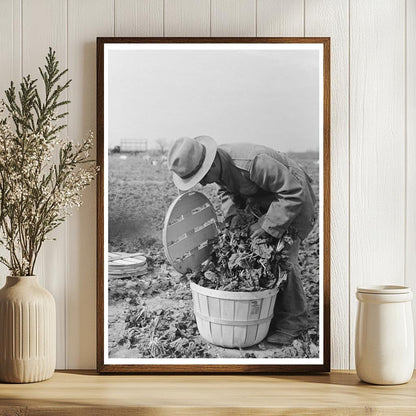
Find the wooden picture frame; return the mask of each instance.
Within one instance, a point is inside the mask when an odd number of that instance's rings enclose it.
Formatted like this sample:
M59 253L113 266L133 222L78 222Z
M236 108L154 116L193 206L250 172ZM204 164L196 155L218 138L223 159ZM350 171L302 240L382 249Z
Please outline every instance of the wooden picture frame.
M326 372L330 371L330 38L97 38L97 162L100 167L97 184L97 371L104 374L117 373L160 373L169 374L176 373L203 374L218 373L228 374L235 373L247 374L258 373L293 373ZM316 50L319 55L319 97L315 98L319 101L319 159L318 159L320 207L319 244L320 249L319 266L319 357L299 360L280 359L270 358L263 361L245 358L230 362L214 358L203 361L190 358L188 364L178 359L137 360L128 358L112 359L108 352L108 277L105 273L108 256L108 217L107 209L108 189L108 126L109 108L107 102L110 82L107 74L108 51L123 45L129 50L159 48L163 51L166 46L190 45L195 50L204 45L211 45L213 49L233 45L238 51L240 47L272 48L304 51L309 47Z

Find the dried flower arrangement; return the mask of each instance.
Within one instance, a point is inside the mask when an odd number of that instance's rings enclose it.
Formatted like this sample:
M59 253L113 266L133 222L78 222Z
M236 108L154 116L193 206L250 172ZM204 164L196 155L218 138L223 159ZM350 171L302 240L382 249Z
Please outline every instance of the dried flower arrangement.
M279 287L286 279L291 266L288 260L288 252L293 244L293 240L288 231L279 240L268 234L264 237L251 238L250 225L257 221L256 216L248 210L238 210L236 215L231 222L224 224L219 234L218 239L214 242L211 257L199 270L188 275L191 280L201 286L217 290L232 291L244 291L248 292L265 290Z
M36 79L31 79L30 75L25 76L20 84L20 90L16 91L13 81L6 91L7 102L2 102L0 110L0 244L8 250L11 258L0 257L0 262L7 266L13 276L32 276L40 249L48 234L62 223L70 213L70 208L81 205L81 194L85 187L89 185L96 175L96 165L89 155L93 142L92 133L78 145L59 137L59 132L67 126L58 122L69 113L60 110L70 102L66 100L60 101L61 94L69 87L70 80L60 85L60 81L68 69L60 72L54 50L50 48L46 58L45 70L39 69L44 85L44 95L39 93Z

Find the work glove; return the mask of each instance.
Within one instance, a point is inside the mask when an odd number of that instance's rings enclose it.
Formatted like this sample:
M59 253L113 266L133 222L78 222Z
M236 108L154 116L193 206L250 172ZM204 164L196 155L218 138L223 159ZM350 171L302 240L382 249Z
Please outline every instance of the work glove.
M250 226L250 230L251 236L252 239L257 238L265 237L266 236L266 232L265 230L261 228L261 226L259 222L256 222Z
M228 226L231 229L235 229L239 224L239 219L238 215L231 215L226 218L225 217L225 222Z

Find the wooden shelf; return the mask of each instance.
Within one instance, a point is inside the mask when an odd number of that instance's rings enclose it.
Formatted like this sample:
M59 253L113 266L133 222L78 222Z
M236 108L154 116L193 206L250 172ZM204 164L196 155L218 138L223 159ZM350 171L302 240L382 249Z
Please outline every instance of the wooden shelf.
M377 386L361 383L354 372L334 372L320 375L226 376L190 376L98 375L93 371L57 371L51 379L41 383L25 384L0 384L0 415L114 415L121 416L133 414L138 415L230 415L338 415L338 416L371 414L380 415L416 415L416 374L409 383L398 386Z

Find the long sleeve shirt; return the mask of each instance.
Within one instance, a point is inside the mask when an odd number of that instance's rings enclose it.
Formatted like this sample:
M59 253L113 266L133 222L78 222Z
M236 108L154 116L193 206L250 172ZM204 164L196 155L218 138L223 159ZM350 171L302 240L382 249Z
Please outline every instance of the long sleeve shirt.
M298 164L284 154L267 147L248 143L232 143L218 146L218 151L222 169L218 193L221 199L223 213L226 218L234 214L237 208L243 208L249 203L253 203L261 212L260 224L264 230L275 237L279 237L291 226L301 239L305 238L313 227L315 216L314 212L315 198L311 185L312 180Z

